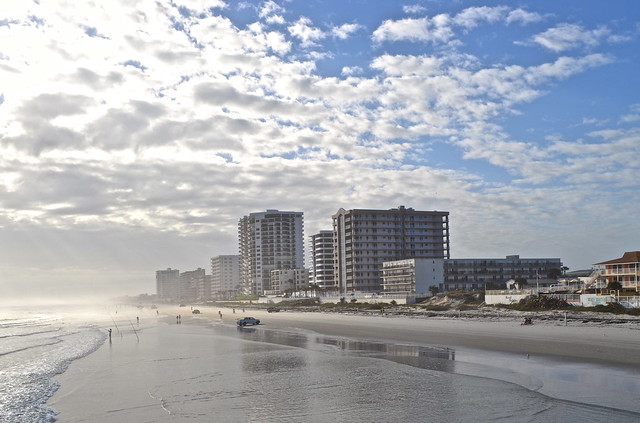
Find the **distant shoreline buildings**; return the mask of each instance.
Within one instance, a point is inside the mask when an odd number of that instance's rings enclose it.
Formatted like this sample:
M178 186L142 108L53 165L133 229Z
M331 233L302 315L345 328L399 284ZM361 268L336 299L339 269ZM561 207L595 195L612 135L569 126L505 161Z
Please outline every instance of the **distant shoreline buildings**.
M160 299L186 301L228 300L242 296L248 297L289 295L300 290L314 290L337 295L352 293L430 295L457 289L472 290L484 289L487 285L500 286L515 278L521 281L559 276L563 268L560 258L520 258L517 254L504 258L454 259L450 257L449 211L422 211L400 206L392 209L340 209L331 217L332 229L323 230L309 236L310 268L305 268L304 229L304 214L300 211L281 211L272 209L247 214L238 220L238 253L211 257L211 275L206 275L204 269L182 272L171 268L156 271L156 291Z

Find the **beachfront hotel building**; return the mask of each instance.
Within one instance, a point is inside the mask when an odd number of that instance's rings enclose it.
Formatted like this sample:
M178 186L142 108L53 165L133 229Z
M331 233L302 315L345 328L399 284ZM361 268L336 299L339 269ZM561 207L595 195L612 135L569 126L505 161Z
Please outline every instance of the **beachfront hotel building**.
M212 294L213 298L220 299L231 299L239 294L241 282L240 275L240 255L220 255L211 258L211 268Z
M631 252L625 252L622 257L594 264L596 266L602 270L601 275L605 280L606 285L613 282L620 283L624 291L639 291L640 275L640 251L633 251Z
M384 262L382 268L383 290L384 294L401 294L414 295L417 297L427 297L432 295L430 289L432 286L440 289L439 287L444 279L444 259L424 258L414 258L410 259L398 260Z
M245 295L262 295L270 289L271 270L298 269L304 268L303 221L303 212L268 210L264 212L251 213L241 218L238 225L241 287Z
M538 281L548 285L549 281L554 281L560 275L563 265L560 258L522 258L518 255L510 255L503 259L495 258L482 258L452 259L444 261L444 283L438 287L441 292L460 289L465 290L483 290L488 282L493 285L504 285L508 280L526 279L529 284L535 285Z
M359 209L346 210L341 208L333 217L334 276L340 293L355 292L379 292L383 291L382 271L384 262L414 258L447 259L450 253L449 234L449 211L419 211L401 206L387 210Z
M335 290L337 287L334 277L334 258L333 231L329 230L323 230L310 237L311 245L311 256L312 260L311 273L311 283L316 285L324 290Z
M156 270L156 293L159 298L165 300L173 300L178 298L180 287L180 273L178 269L167 268L166 270Z

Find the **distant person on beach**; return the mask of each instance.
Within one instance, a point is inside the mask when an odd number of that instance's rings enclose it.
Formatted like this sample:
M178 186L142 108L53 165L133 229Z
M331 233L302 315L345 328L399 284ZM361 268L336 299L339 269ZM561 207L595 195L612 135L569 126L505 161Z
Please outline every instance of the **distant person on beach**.
M112 334L112 330L111 327L108 331L109 336L109 340L111 340Z
M222 315L221 311L218 312L219 314L220 319L222 319Z
M231 309L233 310L233 314L235 314L235 308Z
M137 322L139 325L139 318L137 315Z

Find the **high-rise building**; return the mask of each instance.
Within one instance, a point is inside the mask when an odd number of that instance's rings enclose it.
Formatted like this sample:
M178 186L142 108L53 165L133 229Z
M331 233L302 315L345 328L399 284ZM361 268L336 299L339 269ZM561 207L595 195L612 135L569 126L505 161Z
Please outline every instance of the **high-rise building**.
M329 230L324 230L311 236L312 273L311 278L311 283L317 285L321 288L328 290L334 290L338 288L334 276L334 258L333 231Z
M178 269L167 268L166 270L160 270L156 271L156 292L159 299L172 300L177 299L179 295L180 285L180 273Z
M240 261L240 276L244 293L250 295L261 295L270 289L270 270L304 268L303 221L303 212L268 210L264 212L252 213L240 219L238 224Z
M401 206L397 208L386 210L356 209L350 210L340 209L333 217L334 257L334 271L340 293L357 291L366 292L382 292L382 262L414 258L425 258L446 259L450 256L449 237L449 212L441 211L419 211Z
M212 293L215 298L222 299L231 299L239 293L240 285L240 255L219 255L211 258Z
M202 300L206 300L210 298L211 294L211 287L206 285L212 281L206 277L204 269L198 268L197 270L187 271L180 274L180 284L179 299L187 301Z

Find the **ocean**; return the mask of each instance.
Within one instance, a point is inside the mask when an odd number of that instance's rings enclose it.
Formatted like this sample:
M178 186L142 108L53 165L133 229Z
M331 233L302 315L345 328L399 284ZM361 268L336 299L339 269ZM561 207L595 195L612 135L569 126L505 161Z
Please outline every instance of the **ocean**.
M106 335L94 325L85 323L77 316L85 314L74 313L71 319L64 307L57 308L48 307L46 311L39 311L39 307L33 308L15 308L4 308L0 312L0 422L6 423L23 422L55 422L55 411L46 405L46 400L55 392L58 387L55 377L65 371L71 362L95 351L106 340Z
M184 316L193 324L176 324L174 319L145 313L138 324L134 314L99 319L61 313L39 313L21 311L10 316L0 315L0 422L67 422L324 422L334 420L345 422L466 422L489 421L514 422L619 422L640 421L640 414L610 406L554 398L539 393L535 381L524 379L504 368L502 375L491 376L493 371L475 363L469 352L449 348L399 344L322 336L314 333L270 329L266 326L240 328L201 317ZM636 385L627 388L637 398L640 391ZM108 327L113 328L112 340L105 334Z

